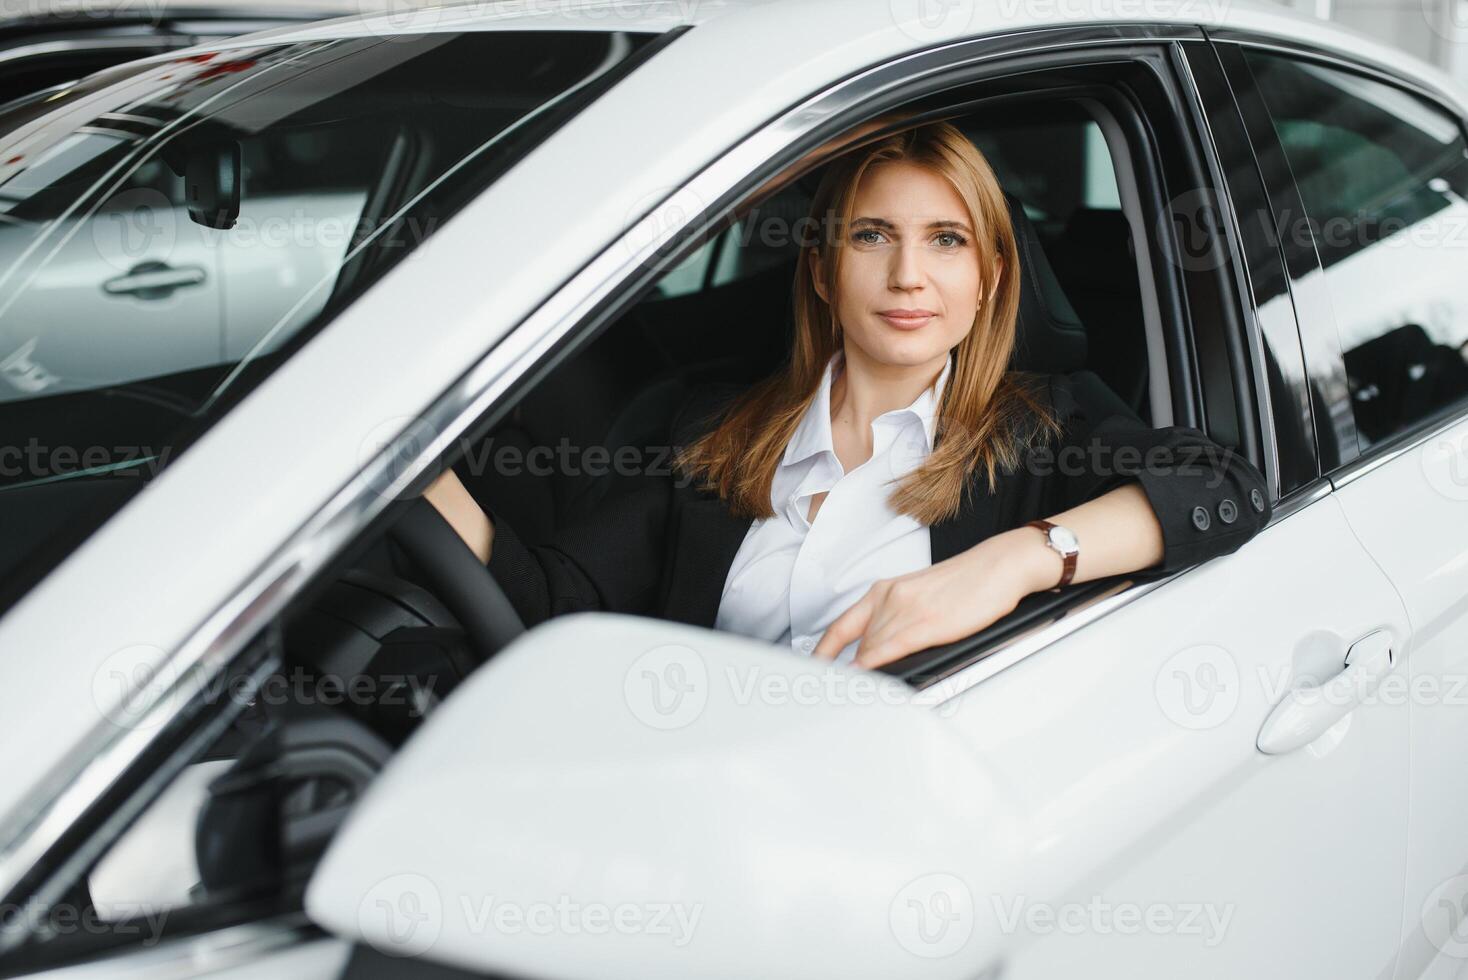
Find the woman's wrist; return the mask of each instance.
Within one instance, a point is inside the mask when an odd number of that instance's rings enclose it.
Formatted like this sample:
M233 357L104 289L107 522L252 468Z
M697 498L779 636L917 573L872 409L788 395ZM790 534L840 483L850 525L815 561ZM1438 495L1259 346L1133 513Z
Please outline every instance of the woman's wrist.
M1021 526L996 535L981 544L994 543L997 558L1010 573L1005 577L1012 581L1022 597L1031 593L1049 590L1057 585L1063 573L1064 562L1061 556L1046 543L1044 535L1033 527Z

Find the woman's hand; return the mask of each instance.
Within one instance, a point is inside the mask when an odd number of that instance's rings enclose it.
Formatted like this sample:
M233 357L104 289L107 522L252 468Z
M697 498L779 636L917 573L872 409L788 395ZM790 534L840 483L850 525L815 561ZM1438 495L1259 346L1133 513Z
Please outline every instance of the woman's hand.
M452 469L446 469L421 494L445 519L466 543L483 564L487 564L492 550L494 528L491 521Z
M961 639L985 628L1012 611L1025 595L1054 586L1061 576L1063 565L1060 555L1046 545L1042 534L1033 528L1021 527L986 538L970 549L927 568L894 578L876 581L864 597L834 620L813 650L813 656L833 660L853 640L861 639L854 664L868 669L883 666L918 650Z

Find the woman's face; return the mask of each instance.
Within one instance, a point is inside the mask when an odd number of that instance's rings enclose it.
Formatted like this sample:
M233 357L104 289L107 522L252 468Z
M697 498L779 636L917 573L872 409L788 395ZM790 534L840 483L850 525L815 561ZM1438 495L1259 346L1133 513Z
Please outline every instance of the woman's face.
M869 361L892 366L922 366L947 355L971 329L980 301L980 273L975 231L963 200L947 179L925 168L905 162L881 162L864 173L854 203L852 223L847 230L837 284L836 314L849 347ZM812 255L817 292L827 303L819 255Z

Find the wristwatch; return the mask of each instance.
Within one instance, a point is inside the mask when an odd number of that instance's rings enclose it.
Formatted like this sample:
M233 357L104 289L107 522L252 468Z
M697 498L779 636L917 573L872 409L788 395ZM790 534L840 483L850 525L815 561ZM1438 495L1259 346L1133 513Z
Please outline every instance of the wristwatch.
M1063 572L1059 583L1049 591L1055 592L1069 584L1073 578L1076 569L1079 544L1077 537L1070 529L1041 519L1028 522L1025 526L1034 527L1045 533L1046 543L1063 558Z

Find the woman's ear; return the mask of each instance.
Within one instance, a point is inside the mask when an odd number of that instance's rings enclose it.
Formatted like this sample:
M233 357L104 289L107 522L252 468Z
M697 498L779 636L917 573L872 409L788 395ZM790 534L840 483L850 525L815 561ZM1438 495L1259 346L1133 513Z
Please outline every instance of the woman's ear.
M812 276L813 288L822 301L829 305L830 301L825 288L825 271L818 249L812 248L809 253L809 269Z
M990 293L995 291L1002 275L1002 271L1004 267L1004 261L1002 256L996 255L994 259L994 270L992 278L993 288L991 288ZM980 296L980 306L987 296Z

